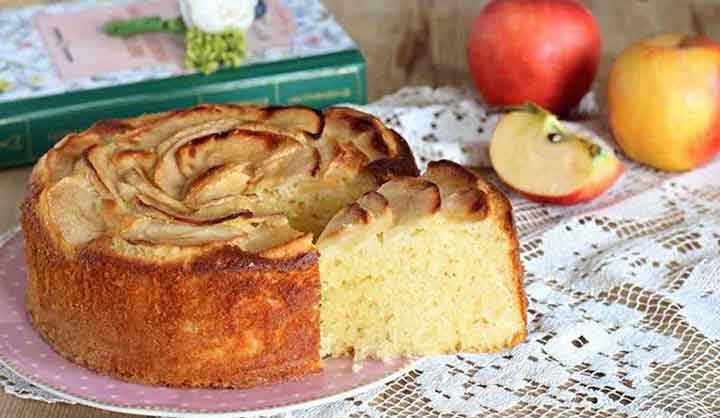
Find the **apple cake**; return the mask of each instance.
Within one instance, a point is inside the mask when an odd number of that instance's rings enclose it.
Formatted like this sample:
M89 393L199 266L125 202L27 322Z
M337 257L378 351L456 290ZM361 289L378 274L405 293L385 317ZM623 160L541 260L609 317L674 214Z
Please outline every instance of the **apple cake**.
M32 173L21 215L28 268L27 307L32 323L57 352L72 361L102 373L139 383L203 387L245 387L275 382L321 370L323 356L385 357L467 351L492 351L513 345L525 337L525 298L510 205L501 193L470 171L447 161L433 163L421 178L405 140L374 117L349 108L335 107L321 112L306 108L221 105L202 105L190 109L99 122L87 131L67 136L38 161Z

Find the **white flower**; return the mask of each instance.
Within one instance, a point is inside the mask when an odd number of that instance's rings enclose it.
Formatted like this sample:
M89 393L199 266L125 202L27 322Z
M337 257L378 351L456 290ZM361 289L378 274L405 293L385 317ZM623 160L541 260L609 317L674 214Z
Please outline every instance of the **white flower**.
M245 30L249 28L253 21L255 16L255 10L258 0L179 0L183 20L188 27L196 27L204 32L213 33L218 33L227 30Z

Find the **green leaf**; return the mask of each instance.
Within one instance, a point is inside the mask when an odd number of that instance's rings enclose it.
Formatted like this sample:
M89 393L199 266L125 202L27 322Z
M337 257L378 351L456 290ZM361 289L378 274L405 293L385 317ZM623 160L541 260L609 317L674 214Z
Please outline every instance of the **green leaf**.
M127 19L113 20L104 24L102 28L105 33L111 36L128 37L146 33L163 32L182 35L188 31L181 17L169 19L164 19L158 16L150 16L148 17L142 17Z

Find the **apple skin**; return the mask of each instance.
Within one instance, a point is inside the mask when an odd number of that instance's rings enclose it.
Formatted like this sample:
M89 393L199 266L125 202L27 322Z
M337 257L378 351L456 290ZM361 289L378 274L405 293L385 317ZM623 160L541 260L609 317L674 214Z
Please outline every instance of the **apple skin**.
M616 140L625 153L632 159L666 171L686 171L704 164L717 154L720 149L720 45L705 36L691 37L680 34L664 34L637 42L621 53L612 66L608 84L608 107L610 123Z
M585 186L571 193L564 196L543 196L527 193L510 186L514 191L530 200L542 203L546 203L569 206L586 202L595 198L607 191L618 179L624 173L624 166L618 159L603 158L603 161L598 162L591 179Z
M532 101L556 114L564 115L577 105L590 88L597 72L601 49L601 38L599 30L593 17L586 7L574 0L492 0L472 23L467 49L467 60L477 89L484 100L491 106L510 106Z

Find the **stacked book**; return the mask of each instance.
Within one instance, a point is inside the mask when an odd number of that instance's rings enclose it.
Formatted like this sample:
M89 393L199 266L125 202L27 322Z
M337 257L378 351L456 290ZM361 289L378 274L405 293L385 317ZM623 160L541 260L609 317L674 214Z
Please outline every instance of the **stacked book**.
M184 64L184 45L182 39L165 33L146 34L129 38L112 37L103 33L102 26L110 20L152 15L168 18L180 16L177 0L158 0L135 2L121 1L83 1L0 11L0 167L32 163L68 133L84 129L99 119L116 118L191 106L201 103L253 103L273 105L303 105L320 108L338 103L365 103L367 99L364 58L350 38L317 0L263 0L264 13L253 22L246 35L247 60L239 68L226 68L208 75L187 68Z

